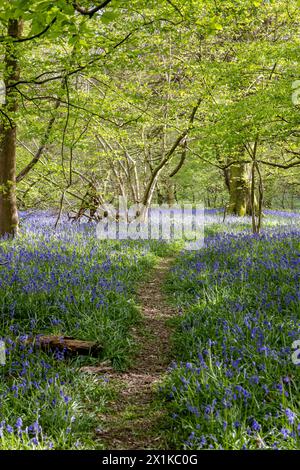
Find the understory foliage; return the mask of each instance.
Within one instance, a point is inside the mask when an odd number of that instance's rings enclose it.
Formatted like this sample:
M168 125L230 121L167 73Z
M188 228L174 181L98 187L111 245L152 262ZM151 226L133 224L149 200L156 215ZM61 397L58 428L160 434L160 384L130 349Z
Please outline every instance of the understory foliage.
M17 181L16 194L19 209L62 207L74 217L81 210L97 207L124 194L133 204L147 199L147 186L153 186L153 201L172 202L176 200L204 200L208 207L223 206L229 201L230 171L232 161L252 163L253 149L264 183L264 204L268 207L299 207L299 138L298 134L299 102L299 4L297 0L264 1L242 0L178 0L170 2L166 0L112 0L92 15L82 14L76 2L41 0L2 0L0 11L0 51L3 56L10 51L16 57L15 71L4 60L0 64L0 123L7 129L14 123L16 127L16 166L13 170ZM22 38L12 39L7 28L12 20L23 23ZM3 177L0 186L7 186L11 177ZM9 74L16 71L20 72L20 80ZM88 0L82 10L94 7ZM2 80L6 81L7 93L3 92ZM193 120L191 112L198 105ZM10 110L9 101L16 105ZM250 175L248 166L244 173Z
M300 245L299 214L294 214L293 223L267 229L261 236L251 235L247 231L214 233L207 237L205 249L189 254L183 253L170 275L168 287L183 312L177 323L174 352L177 358L162 389L163 395L167 400L172 420L170 438L173 444L189 449L264 449L269 448L298 449L300 442L300 413L299 367L292 362L292 343L299 338L299 319Z

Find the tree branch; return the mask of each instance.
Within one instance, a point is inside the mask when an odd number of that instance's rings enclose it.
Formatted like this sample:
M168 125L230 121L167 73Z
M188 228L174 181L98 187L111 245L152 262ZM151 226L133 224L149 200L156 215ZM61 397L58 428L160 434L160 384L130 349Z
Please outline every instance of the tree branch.
M36 153L32 159L26 167L17 175L16 182L18 183L23 180L26 176L31 170L39 161L43 154L50 135L51 131L56 119L56 115L54 115L50 120L48 124L43 138L41 144ZM54 110L58 109L60 105L60 101L58 99L55 104Z
M149 182L146 188L145 193L143 199L143 205L147 207L149 196L153 190L153 185L155 185L158 177L161 171L164 167L169 161L173 155L177 148L187 136L190 131L193 127L195 116L202 101L202 98L199 98L196 104L193 108L189 119L189 123L187 127L178 137L175 141L170 150L166 153L164 157L161 161L156 167L153 171Z
M55 23L57 21L57 17L54 17L52 21L45 27L45 29L38 33L33 36L28 37L24 38L14 39L13 42L16 43L20 43L33 40L39 38L45 34ZM3 42L7 40L7 38L2 36L1 38L0 36L0 42Z
M89 10L87 8L83 7L82 7L75 2L73 2L73 6L76 11L82 15L88 16L91 18L99 11L109 4L112 1L110 0L104 0L102 4L99 5L94 7Z
M185 160L186 160L187 152L187 140L186 138L183 144L183 149L180 160L178 164L175 168L169 175L170 178L174 177L180 170L184 164Z
M24 85L28 84L41 85L55 80L64 79L82 71L108 56L112 53L112 51L116 49L129 39L137 30L133 30L112 47L112 49L108 51L104 54L90 60L84 65L79 66L75 69L68 72L60 71L59 74L52 77L49 77L42 80L38 80L40 76L45 75L45 73L42 74L34 79L28 80L20 80L6 87L7 89L16 87L19 85Z
M166 0L168 4L169 4L175 9L178 14L179 12L179 14L183 19L183 15L179 8L171 1L173 0Z

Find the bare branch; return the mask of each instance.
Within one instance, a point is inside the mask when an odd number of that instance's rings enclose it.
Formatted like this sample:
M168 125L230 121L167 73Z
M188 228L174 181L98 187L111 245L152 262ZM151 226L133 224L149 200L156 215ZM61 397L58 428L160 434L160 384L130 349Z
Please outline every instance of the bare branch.
M143 199L143 206L147 206L150 194L154 193L153 192L153 186L155 186L158 177L161 171L169 161L175 152L178 147L188 135L190 131L193 127L194 120L197 112L202 101L202 98L198 98L196 105L193 108L189 119L189 123L187 127L177 138L173 144L170 150L166 153L164 157L161 161L156 167L153 171L149 182L146 188L145 193Z
M99 11L109 4L112 1L110 0L104 0L104 2L99 5L94 7L89 10L87 8L83 7L82 7L75 2L73 2L73 6L77 12L79 12L81 15L88 16L91 18Z
M287 164L281 164L277 163L269 162L262 160L257 160L258 163L261 163L268 166L275 167L283 169L288 169L293 167L300 166L300 160L293 163Z
M179 8L171 1L173 0L166 0L168 4L169 4L175 9L178 14L179 12L179 14L183 19L183 15Z
M44 152L47 143L52 129L56 119L56 115L54 115L50 120L48 124L43 138L40 146L32 159L26 167L24 168L20 172L17 176L16 181L18 183L23 180L30 171L38 162L42 156ZM55 104L55 110L59 109L60 104L60 100L57 100Z

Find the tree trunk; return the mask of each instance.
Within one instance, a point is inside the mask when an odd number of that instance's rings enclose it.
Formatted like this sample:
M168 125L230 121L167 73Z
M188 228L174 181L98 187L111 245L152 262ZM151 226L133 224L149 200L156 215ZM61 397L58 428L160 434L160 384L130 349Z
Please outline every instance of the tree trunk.
M16 196L16 125L14 121L14 115L18 109L17 93L13 88L8 88L14 82L18 80L20 76L19 63L17 55L17 45L12 41L6 45L5 62L5 84L7 89L6 102L3 108L0 124L0 237L5 236L12 237L17 233L18 227L18 216ZM11 38L18 38L22 35L23 24L21 20L9 20L8 29L8 36Z
M163 186L157 187L157 201L159 205L166 204L167 204L171 207L175 205L176 203L176 188L175 184L174 184L169 181L163 182Z
M174 206L176 202L175 184L168 184L167 189L167 202L170 207Z
M248 164L238 163L231 166L227 176L227 184L229 191L230 198L229 202L228 213L240 216L251 215L252 210L251 207L251 196L250 192L251 182L251 175L249 171Z

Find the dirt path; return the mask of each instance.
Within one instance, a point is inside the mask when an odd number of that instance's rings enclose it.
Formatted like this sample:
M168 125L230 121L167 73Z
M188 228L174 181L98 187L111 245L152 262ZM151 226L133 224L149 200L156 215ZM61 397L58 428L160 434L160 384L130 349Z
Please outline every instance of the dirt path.
M154 269L150 279L141 286L138 297L143 317L143 324L135 332L135 338L138 344L138 352L133 367L125 373L106 373L106 377L115 383L119 391L116 401L112 404L110 413L101 417L101 427L98 431L98 439L105 443L106 448L113 450L136 449L164 449L166 445L161 427L163 423L163 412L155 403L155 386L165 373L171 361L170 352L170 329L166 324L166 320L177 314L176 310L168 305L162 290L163 285L173 259L163 258Z

